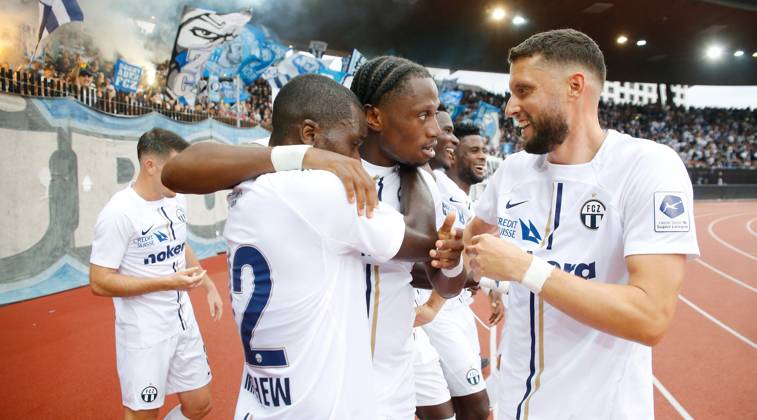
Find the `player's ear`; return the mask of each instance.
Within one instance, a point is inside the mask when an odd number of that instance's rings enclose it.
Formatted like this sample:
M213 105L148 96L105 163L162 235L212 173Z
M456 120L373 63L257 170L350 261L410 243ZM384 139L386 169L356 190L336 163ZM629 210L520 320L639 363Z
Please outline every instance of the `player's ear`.
M300 139L303 144L314 146L315 144L315 137L319 129L319 125L314 121L310 119L305 119L302 123L299 131Z
M152 155L148 155L150 156L143 157L140 162L141 168L149 173L153 173L156 168L156 163L154 158Z
M571 100L575 99L580 97L585 87L586 80L584 74L579 72L571 75L568 79L568 95Z
M365 104L364 108L367 124L370 130L378 132L382 131L381 114L380 110L376 107L369 104Z

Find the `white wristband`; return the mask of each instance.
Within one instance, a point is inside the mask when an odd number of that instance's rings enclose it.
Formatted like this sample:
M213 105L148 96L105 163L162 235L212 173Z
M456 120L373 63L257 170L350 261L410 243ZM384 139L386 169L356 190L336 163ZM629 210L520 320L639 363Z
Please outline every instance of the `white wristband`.
M459 264L455 267L451 269L442 269L441 268L442 274L448 278L452 278L456 277L462 273L464 266L464 264L461 257Z
M308 145L288 145L273 147L271 153L271 161L275 171L302 170L302 163L306 152L312 146Z
M544 284L555 267L546 261L536 256L533 256L532 261L529 267L521 280L521 284L537 294L539 294Z
M479 281L479 286L488 288L499 293L507 293L509 287L510 281L505 281L495 280L490 278L482 277Z

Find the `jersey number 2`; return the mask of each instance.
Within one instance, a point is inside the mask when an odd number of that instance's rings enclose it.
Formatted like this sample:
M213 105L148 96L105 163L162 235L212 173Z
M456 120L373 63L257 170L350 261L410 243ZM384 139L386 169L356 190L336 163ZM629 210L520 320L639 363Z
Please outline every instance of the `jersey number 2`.
M266 349L254 348L252 344L253 333L260 320L270 298L272 286L270 268L265 259L258 249L250 246L241 246L234 253L231 263L232 293L242 293L242 272L244 267L250 266L253 276L253 292L243 315L240 332L246 361L249 365L265 367L283 367L289 365L284 348L274 349Z

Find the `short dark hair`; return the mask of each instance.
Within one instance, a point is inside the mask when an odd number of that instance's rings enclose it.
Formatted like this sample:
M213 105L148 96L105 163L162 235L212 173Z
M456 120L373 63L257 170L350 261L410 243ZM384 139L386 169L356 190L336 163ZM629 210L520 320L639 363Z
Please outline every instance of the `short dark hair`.
M189 143L177 134L171 131L160 128L153 128L142 135L139 139L137 146L137 150L138 160L142 155L151 153L161 156L167 155L172 151L181 152L189 146Z
M350 90L326 76L314 74L299 75L291 80L278 92L273 104L272 121L273 132L283 135L295 125L306 119L311 119L326 129L341 121L352 119L353 106L360 110L362 105Z
M431 78L430 74L426 68L410 60L394 56L381 56L365 62L355 74L350 88L362 104L379 105L382 99L391 95L405 92L405 82L414 78Z
M459 140L466 136L473 135L480 135L480 128L468 120L469 121L464 121L455 125L454 130L454 134Z
M508 53L508 62L511 64L519 59L540 55L547 61L565 64L569 63L583 65L593 72L604 82L606 77L606 68L603 54L596 42L587 35L574 29L558 29L534 34L518 45L510 49Z

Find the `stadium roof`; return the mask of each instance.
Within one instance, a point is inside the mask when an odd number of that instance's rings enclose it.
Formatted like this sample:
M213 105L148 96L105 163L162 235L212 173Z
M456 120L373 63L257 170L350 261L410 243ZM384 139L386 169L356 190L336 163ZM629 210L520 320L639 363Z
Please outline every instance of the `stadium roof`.
M255 18L269 26L284 39L305 48L312 39L327 41L330 49L348 53L354 46L369 57L384 54L401 55L431 67L498 72L507 72L506 55L508 49L538 31L569 27L584 31L597 41L605 54L608 70L608 80L694 84L757 85L757 24L757 3L753 0L606 0L602 2L591 0L489 0L321 0L317 1L301 0L295 8L291 2L273 2ZM705 50L712 45L722 46L722 55L718 60L706 59ZM507 13L505 20L495 21L488 16L494 6L501 6ZM512 18L519 14L527 20L524 25L513 25ZM615 42L619 35L628 36L628 42L622 46ZM647 40L646 45L640 47L635 44L640 39ZM734 57L735 50L743 50L743 56Z

